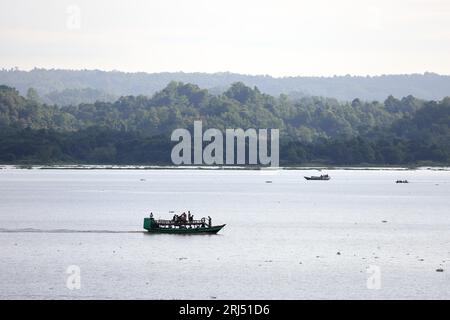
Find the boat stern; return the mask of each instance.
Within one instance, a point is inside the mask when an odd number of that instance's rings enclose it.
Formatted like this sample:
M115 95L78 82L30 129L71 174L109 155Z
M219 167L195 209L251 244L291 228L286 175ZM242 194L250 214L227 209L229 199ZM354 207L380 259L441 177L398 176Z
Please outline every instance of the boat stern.
M144 229L149 230L151 229L151 219L147 217L145 219L144 217L143 227Z

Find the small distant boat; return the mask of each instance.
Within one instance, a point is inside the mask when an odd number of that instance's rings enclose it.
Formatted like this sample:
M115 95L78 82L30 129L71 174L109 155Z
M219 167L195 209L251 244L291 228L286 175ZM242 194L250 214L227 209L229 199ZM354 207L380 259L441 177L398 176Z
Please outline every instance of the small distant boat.
M144 218L144 222L143 227L145 229L150 233L173 234L215 234L219 232L226 224L221 225L213 226L210 217L207 219L203 217L203 218L199 220L187 219L183 218L183 215L179 216L175 215L172 220L154 219L152 214L148 217Z
M407 180L396 180L396 183L409 183L409 181Z
M327 181L325 180L329 180L332 178L327 174L324 175L316 176L305 177L307 176L303 177L307 180L322 180Z

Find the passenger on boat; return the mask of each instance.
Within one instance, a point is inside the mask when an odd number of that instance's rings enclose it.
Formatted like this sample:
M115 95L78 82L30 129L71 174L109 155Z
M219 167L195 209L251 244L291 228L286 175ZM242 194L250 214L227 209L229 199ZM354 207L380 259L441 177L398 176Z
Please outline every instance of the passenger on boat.
M208 224L210 228L212 225L212 220L210 216L208 216Z
M183 214L181 216L181 221L185 223L187 221L187 217L185 212L183 212Z

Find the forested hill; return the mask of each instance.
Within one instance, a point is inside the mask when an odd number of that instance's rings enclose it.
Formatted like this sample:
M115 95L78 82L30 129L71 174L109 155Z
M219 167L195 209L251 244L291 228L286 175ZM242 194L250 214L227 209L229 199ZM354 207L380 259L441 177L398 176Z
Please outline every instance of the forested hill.
M409 96L399 99L389 96L382 102L355 99L350 102L341 102L331 98L309 97L294 98L283 95L276 97L263 93L257 87L251 88L239 82L233 84L221 94L212 94L196 85L173 82L152 96L124 96L113 102L84 103L65 107L44 104L35 90L29 90L24 98L16 89L6 86L0 86L0 163L117 163L122 164L151 163L170 164L170 151L173 145L168 137L174 128L192 128L194 120L202 120L204 128L280 128L280 161L282 165L317 163L346 165L351 164L415 164L423 162L450 164L450 97L437 101L426 101Z
M44 102L52 104L64 105L95 102L96 100L105 101L113 101L118 97L126 95L151 95L162 89L171 81L177 81L196 84L215 93L220 93L224 91L234 82L242 82L252 87L257 86L262 92L276 96L282 93L295 97L306 96L316 96L333 97L339 100L351 101L355 98L366 100L382 100L389 96L402 97L410 95L427 100L440 100L449 94L450 82L450 76L443 76L432 73L404 75L360 76L312 77L291 77L275 78L270 76L256 75L247 75L232 73L185 73L181 72L173 73L128 73L115 71L109 72L94 70L57 70L35 69L30 71L10 70L2 69L0 73L0 83L17 88L23 95L31 87L36 89Z

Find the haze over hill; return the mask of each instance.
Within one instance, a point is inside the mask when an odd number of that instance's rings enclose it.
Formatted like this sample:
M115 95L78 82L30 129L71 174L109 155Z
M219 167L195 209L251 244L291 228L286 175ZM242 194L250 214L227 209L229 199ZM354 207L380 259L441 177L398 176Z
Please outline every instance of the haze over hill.
M162 89L171 81L178 81L195 84L216 94L225 91L233 82L242 82L251 87L256 86L262 92L272 95L287 94L294 97L309 96L323 96L350 101L356 98L363 100L383 100L390 95L401 98L409 95L428 100L440 100L450 94L450 76L431 73L399 75L361 76L308 77L302 76L277 78L267 75L248 75L228 72L216 73L186 73L182 72L148 73L130 73L115 71L43 69L34 69L30 71L24 71L16 69L1 69L0 74L0 84L6 85L17 88L24 95L30 87L35 88L45 103L64 105L95 102L96 100L105 101L113 101L120 96L133 95L145 95L149 96Z

